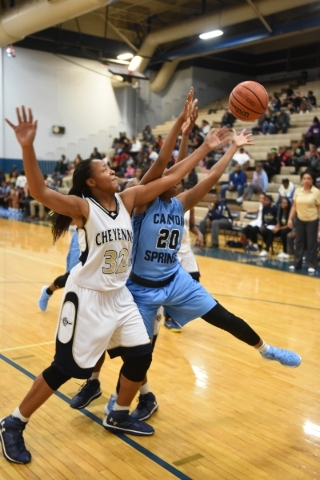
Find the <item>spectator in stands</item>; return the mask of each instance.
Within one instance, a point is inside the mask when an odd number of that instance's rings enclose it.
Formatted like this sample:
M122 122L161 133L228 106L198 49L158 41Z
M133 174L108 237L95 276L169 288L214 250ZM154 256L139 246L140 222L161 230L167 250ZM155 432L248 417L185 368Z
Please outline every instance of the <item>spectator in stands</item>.
M212 108L209 109L208 114L216 113L219 110L223 110L224 108L220 99L219 99L215 101L212 107Z
M189 147L196 149L200 147L204 141L204 137L197 131L194 136L193 140L189 141Z
M17 184L15 184L17 188L22 188L22 190L27 182L27 178L26 178L24 170L22 170L17 178L16 183Z
M0 191L0 205L1 207L8 208L8 200L10 196L10 184L6 181L2 181Z
M77 165L83 160L80 154L77 154L73 162L75 165L75 166Z
M304 136L305 148L307 152L310 148L310 144L314 145L319 148L320 144L320 125L318 117L314 117L312 124L309 128Z
M18 175L17 171L12 171L9 176L9 180L10 184L14 184L15 186L18 176Z
M188 175L184 182L184 189L187 190L188 190L194 187L198 182L198 176L194 168L193 168L189 174Z
M205 234L207 229L211 229L211 248L219 248L219 243L218 239L220 230L228 230L232 229L232 219L231 214L228 208L224 202L219 199L219 195L215 193L216 194L212 194L212 199L213 203L209 206L208 211L204 219L200 222L199 229L204 237L204 244L205 242Z
M30 203L33 198L30 194L29 187L28 189L28 185L26 182L24 189L24 196L22 204L22 207L24 214L25 217L30 217L31 213L30 212Z
M220 194L222 200L225 201L227 191L237 191L238 196L237 201L238 203L242 203L243 199L243 195L247 180L247 175L242 169L241 164L236 164L235 169L229 176L229 183L222 186Z
M274 230L277 223L277 207L273 203L273 197L270 195L265 195L263 200L262 219L260 230L261 235L265 244L265 249L260 252L259 256L263 257L268 256L270 248L272 244L274 237Z
M257 124L252 129L252 133L253 135L257 135L262 132L262 126L264 123L267 117L267 114L265 113L257 120Z
M261 131L263 135L270 134L274 134L276 133L275 120L275 115L273 114L272 113L269 108L268 108L264 116L264 121L261 128Z
M282 146L280 147L279 148L279 154L281 166L291 166L292 164L292 157L291 150L286 146Z
M163 135L158 135L154 143L153 148L157 153L159 153L162 146L164 142L162 136Z
M225 109L225 112L221 120L221 127L224 127L233 128L233 125L236 120L236 119L229 109Z
M243 229L243 235L249 242L246 247L246 251L251 252L255 252L259 251L258 240L258 234L260 233L260 229L262 222L262 213L264 202L264 194L259 194L259 206L257 210L247 210L245 218L253 218L251 222Z
M210 126L209 122L206 120L202 120L201 125L201 130L204 137L205 137L210 130L211 129Z
M293 151L292 161L295 168L295 170L290 174L293 174L297 175L299 173L299 169L303 166L308 166L309 163L307 158L305 154L305 151L302 140L300 140L297 145Z
M317 102L316 98L313 93L314 92L310 90L309 92L308 90L308 94L307 96L309 103L311 107L312 108L316 108L317 104Z
M289 199L285 197L282 197L281 202L278 208L277 219L277 223L273 231L273 236L279 236L281 240L283 248L283 252L279 253L276 257L280 259L286 259L290 257L287 250L288 243L287 239L289 234L291 233L291 229L287 225L290 212L291 208L291 203Z
M267 192L268 186L268 177L266 173L263 168L263 164L259 161L256 166L256 170L253 174L252 181L245 190L244 196L244 200L250 200L252 196L254 193L258 194Z
M290 117L288 113L286 111L284 107L281 107L280 112L276 114L276 115L274 119L275 133L277 133L281 131L281 133L285 134L290 126Z
M310 164L308 168L308 172L310 172L314 179L318 179L316 178L320 177L320 147L318 147L315 151L315 153L310 160Z
M148 125L146 125L144 129L142 134L143 136L143 140L148 143L153 143L155 139L154 140L154 135L152 133L151 127Z
M301 108L302 100L302 98L299 91L298 91L292 96L292 99L291 106L292 104L291 111L293 114L294 112L299 113Z
M2 185L2 183L6 181L6 178L4 173L2 169L0 169L0 185Z
M281 199L285 198L292 202L294 193L295 191L295 187L293 183L287 178L283 178L281 186L279 188L278 193L279 195L277 203L279 204L281 201Z
M268 155L267 161L264 164L264 169L267 175L269 183L270 182L271 182L273 176L276 175L280 174L281 165L281 161L280 157L276 148L271 148L270 152Z
M278 112L280 109L281 105L281 101L278 94L276 93L274 93L272 98L269 104L270 111L273 113Z
M241 147L234 155L232 160L231 165L235 165L238 164L243 168L241 169L246 170L247 169L249 165L250 157L248 153Z
M94 147L93 151L90 156L90 159L101 159L102 157L100 153L97 148L98 147Z
M320 213L320 192L313 184L313 179L309 172L304 172L301 176L302 182L302 186L297 188L294 195L294 199L288 222L288 228L292 228L293 219L296 215L296 243L294 264L288 268L293 271L302 269L302 258L306 249L306 261L308 268L308 273L315 273L318 264L317 253L318 233L320 229L319 223Z

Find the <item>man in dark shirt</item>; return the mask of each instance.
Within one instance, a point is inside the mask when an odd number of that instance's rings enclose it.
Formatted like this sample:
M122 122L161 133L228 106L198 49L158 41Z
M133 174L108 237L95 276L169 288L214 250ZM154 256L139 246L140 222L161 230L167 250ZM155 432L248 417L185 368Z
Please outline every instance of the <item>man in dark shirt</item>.
M230 212L228 208L225 203L221 201L218 194L212 194L212 199L213 203L209 206L207 214L204 219L200 222L199 229L203 235L205 240L205 234L207 229L210 228L212 237L211 244L211 248L218 248L219 244L218 239L220 230L232 230L232 217Z

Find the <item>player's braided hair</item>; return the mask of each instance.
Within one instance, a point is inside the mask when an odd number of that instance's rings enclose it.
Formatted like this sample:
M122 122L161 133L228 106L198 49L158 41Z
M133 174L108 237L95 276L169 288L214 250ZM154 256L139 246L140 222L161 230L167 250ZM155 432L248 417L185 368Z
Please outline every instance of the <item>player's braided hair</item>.
M68 194L69 195L75 195L81 197L87 197L91 196L91 191L89 187L86 183L86 180L91 177L91 159L87 159L79 163L76 167L73 174L73 185ZM52 212L51 217L51 225L54 243L67 231L72 221L71 217L54 212Z

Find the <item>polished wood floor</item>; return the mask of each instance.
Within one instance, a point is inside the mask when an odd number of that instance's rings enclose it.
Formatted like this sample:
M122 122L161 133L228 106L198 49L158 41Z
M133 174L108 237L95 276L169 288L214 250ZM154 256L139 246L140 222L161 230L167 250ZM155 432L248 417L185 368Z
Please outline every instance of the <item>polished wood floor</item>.
M227 308L246 319L268 343L297 351L304 360L298 369L290 369L262 360L254 350L225 333L208 325L200 319L190 323L181 334L174 334L162 326L149 378L160 407L150 421L157 431L152 438L118 437L102 429L103 407L114 388L120 363L109 360L104 364L101 379L104 394L83 412L71 410L67 402L81 385L81 381L72 380L62 387L60 396L53 396L31 419L25 433L25 440L34 458L28 466L10 465L0 453L0 479L80 480L101 479L210 479L241 480L274 479L320 479L320 414L319 405L320 383L319 367L320 361L320 288L319 279L210 258L199 257L203 285ZM55 293L46 312L39 311L37 305L40 289L65 270L65 258L70 237L63 239L53 248L49 227L0 220L0 417L10 414L31 386L33 376L38 374L51 362L54 351L54 335L57 315L62 292Z

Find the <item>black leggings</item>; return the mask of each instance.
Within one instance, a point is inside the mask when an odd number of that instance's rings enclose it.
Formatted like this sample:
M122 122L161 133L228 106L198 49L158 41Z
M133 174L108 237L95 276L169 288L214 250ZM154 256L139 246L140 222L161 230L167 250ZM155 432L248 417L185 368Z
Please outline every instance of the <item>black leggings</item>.
M254 226L248 225L243 229L243 233L247 239L249 239L252 243L257 244L257 240L258 238L257 236L259 232L260 234L260 229L258 226Z
M66 272L65 274L60 276L55 279L53 283L57 289L60 288L64 288L68 278L70 274L70 272Z
M226 331L233 335L235 337L251 346L257 345L261 339L257 334L245 321L231 313L218 303L209 312L202 316L203 319L210 324Z

